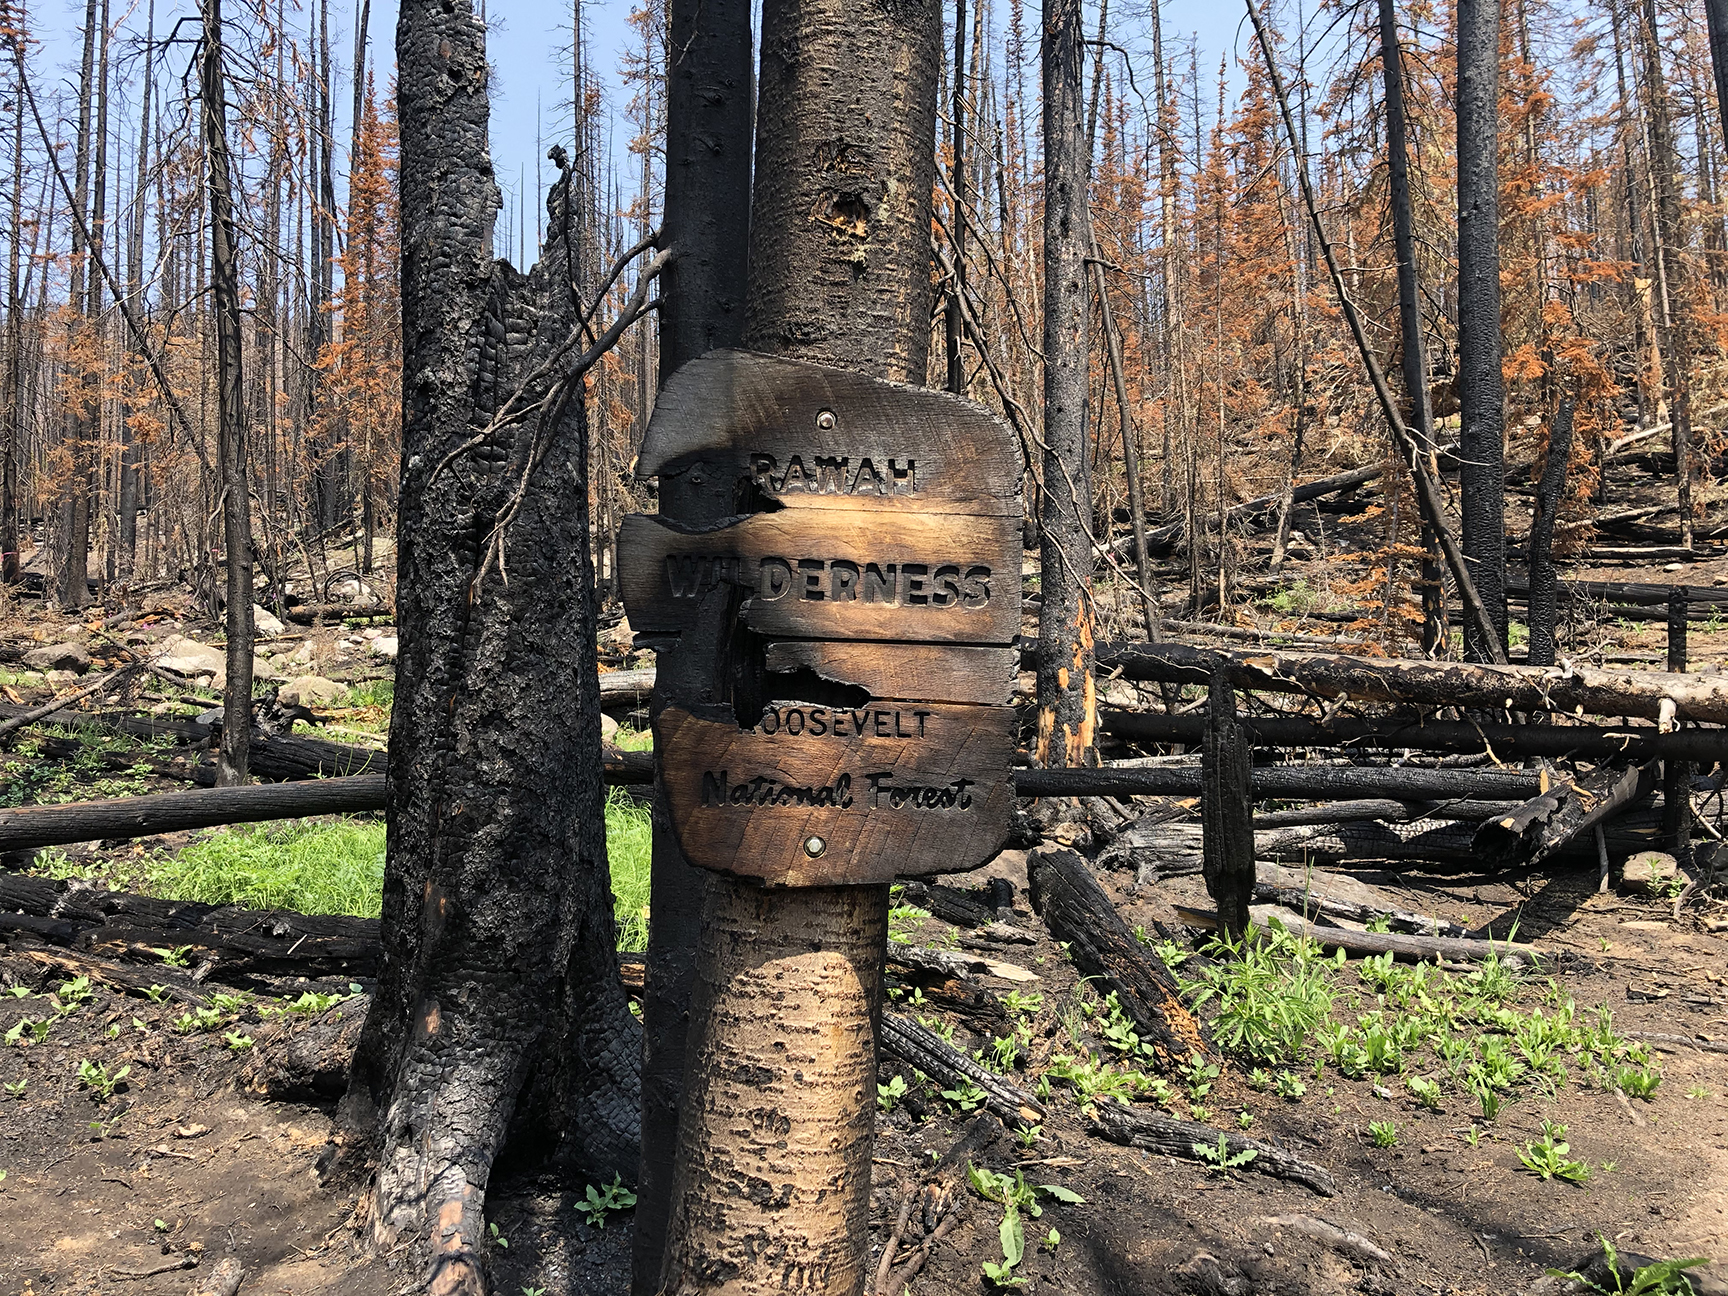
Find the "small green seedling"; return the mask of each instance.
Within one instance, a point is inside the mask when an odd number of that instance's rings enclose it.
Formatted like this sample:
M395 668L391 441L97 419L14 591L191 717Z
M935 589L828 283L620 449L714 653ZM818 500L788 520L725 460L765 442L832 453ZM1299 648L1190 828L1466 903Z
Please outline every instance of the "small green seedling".
M1412 1095L1422 1107L1436 1111L1440 1109L1441 1088L1437 1082L1423 1077L1412 1077L1406 1084Z
M1541 1140L1529 1142L1517 1153L1520 1163L1546 1182L1556 1178L1579 1185L1587 1184L1592 1174L1586 1162L1569 1158L1569 1144L1563 1140L1567 1129L1566 1125L1544 1120L1542 1125L1543 1133Z
M157 955L165 965L173 967L185 967L189 965L189 955L193 947L188 945L173 948L163 947L151 947L151 952Z
M1626 1065L1621 1067L1614 1073L1613 1084L1628 1096L1647 1100L1651 1099L1662 1081L1662 1074L1656 1067Z
M20 985L15 985L7 988L7 993L13 997L18 999L22 999L30 996L32 992L28 987Z
M1481 1132L1475 1124L1472 1124L1467 1132L1464 1136L1469 1145L1473 1148L1479 1147Z
M6 1083L4 1087L7 1094L11 1097L19 1099L23 1098L28 1084L28 1078L14 1082Z
M1275 1091L1279 1097L1292 1102L1299 1100L1307 1091L1307 1085L1295 1075L1287 1070L1280 1073L1275 1083Z
M1058 1230L1052 1227L1042 1241L1042 1245L1046 1247L1053 1255L1057 1252L1062 1240Z
M1374 1147L1386 1149L1394 1147L1400 1142L1396 1123L1392 1121L1376 1121L1370 1123L1368 1130Z
M879 1108L884 1112L891 1112L908 1091L908 1087L903 1077L897 1074L891 1078L889 1084L877 1084L877 1099Z
M940 1096L945 1100L957 1106L961 1112L968 1113L983 1105L988 1095L985 1091L970 1080L966 1080L957 1088L940 1091Z
M488 1236L491 1243L502 1249L508 1249L509 1244L508 1240L500 1231L497 1225L494 1221L488 1224Z
M229 1049L236 1052L248 1050L253 1047L254 1041L252 1037L236 1031L224 1032L224 1041Z
M152 1220L155 1231L165 1233L171 1230L167 1222L160 1218L156 1218Z
M1255 1119L1252 1113L1244 1109L1239 1112L1237 1124L1238 1123L1240 1129L1247 1130L1253 1125Z
M612 1183L598 1190L591 1184L587 1186L585 1200L577 1202L577 1209L585 1215L588 1223L597 1228L604 1228L607 1215L612 1212L633 1207L637 1201L637 1195L629 1189L622 1186L620 1174L615 1173Z
M1220 1173L1246 1165L1257 1157L1258 1153L1256 1149L1247 1149L1235 1154L1230 1153L1227 1136L1220 1132L1216 1147L1196 1142L1190 1146L1200 1160L1208 1165L1209 1170Z
M111 1098L120 1084L129 1075L130 1069L129 1065L121 1067L117 1072L110 1074L105 1065L97 1065L86 1059L80 1061L77 1073L78 1080L96 1096L99 1102Z

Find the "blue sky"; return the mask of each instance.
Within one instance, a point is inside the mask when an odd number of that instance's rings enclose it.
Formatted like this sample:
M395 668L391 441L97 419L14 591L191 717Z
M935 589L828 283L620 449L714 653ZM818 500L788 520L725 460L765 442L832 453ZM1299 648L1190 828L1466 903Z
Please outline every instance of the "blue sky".
M532 194L552 177L543 155L548 144L569 138L570 10L568 3L526 3L521 0L487 0L491 56L496 72L492 139L499 178L508 190L517 190L519 177ZM1240 83L1234 56L1247 50L1248 32L1236 0L1166 0L1163 9L1167 47L1196 40L1203 84L1215 76L1220 53L1231 53L1231 81ZM40 85L75 86L83 0L34 0L32 22L42 46L37 65ZM616 76L622 55L635 41L628 20L632 0L583 0L592 66L608 81L609 109L620 116L628 99ZM337 140L346 141L349 94L346 84L356 0L332 0L331 37L343 83L336 88ZM392 61L397 0L374 0L370 25L372 62L382 81ZM1113 0L1111 37L1138 53L1148 48L1145 0ZM142 34L146 0L110 0L112 15L126 30ZM195 12L191 0L157 0L157 32L165 30L177 16ZM610 135L613 151L622 158L631 129L620 119ZM243 22L249 5L231 0L225 7L230 22ZM1038 0L1027 0L1029 24L1035 29ZM996 0L999 23L1006 24L1007 0ZM302 10L296 23L304 24L311 0L298 0ZM1028 68L1029 83L1036 86L1036 68ZM626 191L635 167L626 165ZM1293 26L1294 8L1284 24ZM1311 11L1317 0L1304 0Z

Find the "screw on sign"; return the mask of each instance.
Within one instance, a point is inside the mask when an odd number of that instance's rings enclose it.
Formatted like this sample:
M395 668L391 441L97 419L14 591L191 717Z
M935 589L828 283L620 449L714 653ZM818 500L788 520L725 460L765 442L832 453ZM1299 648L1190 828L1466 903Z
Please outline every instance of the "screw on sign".
M1015 730L1009 696L1018 658L1011 645L1019 626L1020 462L1010 431L987 411L950 395L900 386L845 371L736 351L717 351L685 365L664 387L646 435L637 471L720 494L734 515L711 529L687 530L652 514L626 517L619 543L622 590L632 627L663 655L654 732L674 829L691 863L785 887L877 883L901 876L963 870L986 862L1006 837L1014 795L1008 776Z

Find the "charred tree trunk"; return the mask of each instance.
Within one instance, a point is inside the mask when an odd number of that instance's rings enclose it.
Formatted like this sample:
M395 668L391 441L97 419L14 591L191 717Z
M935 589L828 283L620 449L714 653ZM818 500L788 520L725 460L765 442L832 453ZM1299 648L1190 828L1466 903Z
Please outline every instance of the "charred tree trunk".
M1039 501L1042 606L1040 613L1036 758L1047 767L1095 764L1096 693L1089 579L1092 568L1090 458L1086 441L1090 310L1086 256L1089 246L1089 163L1083 114L1082 12L1079 0L1044 0L1042 30L1045 174L1044 237L1044 420L1043 487Z
M1240 940L1247 932L1255 877L1250 769L1253 757L1250 734L1237 722L1235 697L1222 664L1214 668L1210 683L1206 733L1202 750L1203 874L1207 889L1216 904L1223 928L1229 939Z
M659 378L663 384L681 365L713 349L737 345L742 334L748 249L750 193L754 55L750 0L672 0L668 12L667 160L661 246L671 251L660 318ZM653 821L648 967L643 996L642 1149L634 1227L632 1290L636 1296L658 1293L668 1223L696 958L707 878L686 861L676 839L658 771ZM693 528L718 523L737 507L729 493L691 480L689 474L667 475L660 482L659 513Z
M1498 642L1488 643L1482 627L1468 622L1465 627L1466 659L1479 663L1505 659L1508 621L1505 590L1504 465L1504 403L1499 246L1498 105L1500 42L1500 0L1459 0L1457 110L1459 306L1459 394L1461 409L1462 546L1470 572Z
M143 290L143 260L146 243L147 195L154 87L154 0L149 4L145 48L143 92L140 99L140 127L138 149L134 160L135 174L130 230L128 230L126 295L132 311L141 313ZM117 580L125 583L131 580L135 566L143 448L130 428L131 403L123 401L120 412L121 453L116 484L117 532L114 567ZM260 290L265 311L270 309L274 293ZM266 263L276 254L273 249L265 252ZM274 236L273 221L268 227Z
M1528 546L1529 588L1529 638L1527 665L1548 666L1555 663L1558 580L1552 557L1552 539L1569 469L1573 437L1574 401L1571 393L1563 394L1551 425L1548 452L1538 487Z
M572 330L579 310L568 275L574 221L567 170L550 198L548 245L531 278L491 259L491 230L498 199L489 150L485 30L467 0L411 0L401 6L397 35L402 161L404 412L398 600L402 636L391 735L383 967L340 1117L378 1166L370 1213L375 1245L401 1248L439 1293L483 1292L484 1197L499 1156L593 1180L633 1172L637 1155L639 1041L617 977L604 836L592 574L587 558L586 429L580 399L556 369L523 396L542 405L537 420L505 428L475 447L472 436ZM486 576L488 555L511 579Z
M204 0L200 74L201 116L208 169L212 289L217 345L218 468L221 482L226 584L226 673L223 711L236 722L223 726L217 776L219 786L234 786L247 781L254 650L252 544L246 438L242 402L241 307L224 98L221 0Z
M1669 389L1671 440L1676 462L1676 492L1682 546L1691 547L1693 541L1691 389L1692 339L1691 318L1680 255L1683 236L1681 204L1676 177L1679 162L1674 146L1669 95L1662 65L1656 12L1653 0L1646 0L1641 7L1640 40L1645 61L1650 153L1648 160L1656 201L1655 218L1657 281L1660 303L1657 319L1666 382Z
M21 277L24 158L24 97L21 92L25 71L25 35L21 29L9 33L20 90L13 93L12 185L9 234L5 347L5 388L0 414L5 420L5 436L0 448L0 583L15 585L22 576L18 519L18 468L25 428L23 413L23 335Z
M94 378L74 358L81 349L87 322L92 228L89 215L90 151L96 56L100 12L96 0L86 0L75 158L74 212L67 319L66 420L65 440L72 468L70 478L60 483L58 510L61 520L56 596L62 608L83 608L88 602L87 577L88 501L83 489L84 448L94 434L96 417L91 408L93 400L99 405Z
M967 231L965 149L965 97L968 0L954 0L955 30L951 89L950 158L950 192L952 204L950 234L953 250L953 279L945 305L944 329L947 391L962 395L966 389L965 369L962 348L962 300L966 291L966 235Z
M1719 115L1725 139L1728 139L1728 0L1705 0L1709 47Z
M880 1006L888 888L879 886L767 890L717 875L710 884L697 970L663 1283L667 1291L751 1296L797 1286L804 1291L859 1296L868 1277L870 1149L874 1123L875 1022ZM921 384L928 360L932 292L929 267L938 67L943 54L941 10L934 2L907 6L894 0L771 0L764 6L745 342L751 349Z
M1435 445L1415 253L1414 216L1409 186L1408 147L1401 54L1393 0L1379 0L1379 17L1388 146L1388 174L1398 280L1402 370L1409 407L1409 424L1417 442L1417 451L1434 467ZM1443 650L1446 636L1446 607L1436 539L1427 521L1423 523L1422 603L1424 612L1423 649L1431 656Z

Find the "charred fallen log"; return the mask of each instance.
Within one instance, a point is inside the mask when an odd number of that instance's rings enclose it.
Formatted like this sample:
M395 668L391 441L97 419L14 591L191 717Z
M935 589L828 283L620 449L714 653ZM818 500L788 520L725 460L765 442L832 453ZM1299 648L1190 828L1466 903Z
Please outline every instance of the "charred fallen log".
M1415 767L1290 765L1253 766L1249 779L1256 799L1335 800L1367 797L1434 800L1524 800L1542 791L1536 774L1482 769L1435 769ZM1069 770L1017 769L1013 776L1019 796L1197 796L1204 790L1200 766L1126 767L1114 766Z
M1493 752L1496 756L1583 757L1622 757L1636 761L1672 757L1704 762L1728 759L1728 728L1688 728L1664 734L1653 725L1593 726L1564 724L1520 725L1423 719L1338 717L1324 722L1313 718L1242 715L1239 722L1251 732L1256 747L1302 747L1448 751L1464 753ZM1205 716L1163 714L1104 708L1099 712L1102 731L1144 743L1200 744L1205 730Z
M1558 712L1658 719L1668 706L1678 718L1710 724L1728 723L1728 680L1721 677L1603 669L1572 664L1564 667L1489 665L1282 651L1272 648L1249 652L1151 643L1101 645L1097 655L1099 670L1114 669L1125 679L1206 685L1214 659L1223 658L1232 684L1239 689L1305 694L1314 697L1379 703L1462 707L1542 713Z
M1180 1000L1176 984L1162 964L1148 956L1102 890L1085 860L1072 850L1058 849L1036 853L1029 869L1031 902L1056 940L1068 942L1070 956L1083 976L1098 978L1103 992L1114 991L1122 1008L1144 1041L1154 1046L1165 1065L1175 1065L1195 1053L1209 1054L1214 1051L1199 1022Z
M1507 814L1484 821L1473 836L1473 845L1486 860L1504 866L1536 863L1613 814L1649 794L1655 786L1657 766L1653 761L1638 767L1601 767L1579 782L1562 784L1528 801Z
M1253 1155L1241 1165L1247 1170L1300 1183L1321 1196L1336 1196L1336 1183L1325 1168L1309 1163L1263 1141L1220 1132L1214 1128L1156 1113L1142 1112L1113 1100L1098 1101L1090 1131L1116 1143L1187 1160L1213 1163L1220 1139L1231 1161L1247 1152ZM1201 1149L1212 1149L1213 1155L1208 1157Z
M1328 827L1255 834L1258 859L1320 864L1333 868L1384 867L1385 862L1417 862L1436 872L1493 872L1502 866L1482 856L1475 844L1475 827L1468 823L1426 819L1405 823L1365 821ZM1624 813L1603 826L1609 850L1618 857L1658 847L1661 840L1660 816L1656 811L1639 809ZM1594 840L1571 840L1550 853L1548 860L1578 865L1597 862Z
M883 1052L928 1075L950 1089L958 1089L968 1082L983 1091L985 1106L1011 1128L1038 1125L1044 1118L1044 1108L1033 1096L961 1053L925 1027L907 1018L885 1012L881 1018L880 1041Z
M1486 939L1379 932L1366 932L1313 922L1292 913L1279 916L1279 920L1292 934L1309 938L1328 948L1342 949L1349 953L1374 955L1386 953L1417 960L1469 961L1516 956L1530 960L1555 960L1570 956L1564 952L1525 944ZM1177 905L1173 907L1178 917L1191 925L1217 929L1220 917L1212 911Z

